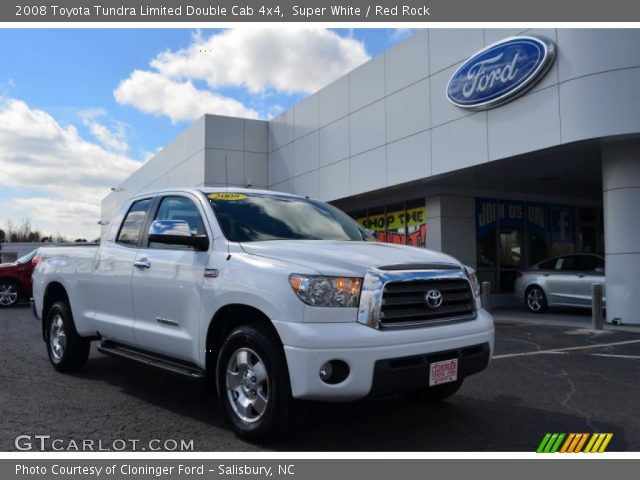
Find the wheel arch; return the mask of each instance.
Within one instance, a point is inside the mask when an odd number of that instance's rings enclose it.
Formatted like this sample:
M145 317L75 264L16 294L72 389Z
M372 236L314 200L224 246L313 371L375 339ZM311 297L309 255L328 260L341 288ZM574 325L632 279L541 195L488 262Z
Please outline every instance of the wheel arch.
M70 309L71 307L68 294L64 286L60 282L52 281L45 289L45 293L43 297L42 317L42 336L44 341L46 341L47 330L46 327L47 315L49 310L53 304L59 301L65 301Z
M217 359L224 340L231 331L239 326L251 324L259 324L265 327L271 338L277 342L278 346L282 347L282 341L276 329L271 320L262 310L250 305L239 303L235 303L226 305L220 308L211 319L207 331L205 345L205 366L208 376L215 375Z

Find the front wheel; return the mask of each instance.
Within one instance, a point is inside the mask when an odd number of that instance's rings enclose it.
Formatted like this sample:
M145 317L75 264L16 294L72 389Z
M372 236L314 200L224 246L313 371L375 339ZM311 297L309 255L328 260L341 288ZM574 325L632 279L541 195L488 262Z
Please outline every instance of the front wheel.
M547 306L546 298L544 292L541 288L537 286L533 286L528 289L525 296L527 308L534 313L540 313L546 310Z
M303 416L304 404L292 398L289 377L284 353L278 341L270 335L267 329L257 324L240 326L228 336L221 349L218 359L216 381L219 398L238 435L253 442L266 442L283 438L292 432L299 424Z
M73 318L69 306L64 302L56 302L49 310L47 317L47 349L49 358L52 365L57 371L64 372L71 372L80 370L86 363L89 355L90 347L90 341L78 335L73 322Z

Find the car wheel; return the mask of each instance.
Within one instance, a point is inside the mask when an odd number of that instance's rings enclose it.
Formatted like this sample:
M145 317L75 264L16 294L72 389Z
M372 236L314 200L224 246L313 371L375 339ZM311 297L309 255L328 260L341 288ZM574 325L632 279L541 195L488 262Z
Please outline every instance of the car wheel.
M90 347L90 341L78 335L73 322L73 318L69 306L64 302L57 302L50 309L47 316L47 349L49 358L51 363L56 370L62 372L71 372L80 370L86 363L89 355Z
M304 416L304 403L292 398L287 366L283 351L278 340L271 335L265 327L255 324L240 327L231 332L223 344L218 358L216 381L219 398L237 434L241 437L254 442L267 442L283 438L292 432L301 422Z
M0 282L0 307L9 307L15 305L19 299L19 293L18 286L12 281L5 280Z
M527 308L534 313L539 313L545 311L547 307L546 297L543 290L540 287L534 286L528 289L525 296Z
M463 379L453 382L435 386L429 387L416 393L408 394L407 393L406 398L435 403L446 400L458 392L463 383Z

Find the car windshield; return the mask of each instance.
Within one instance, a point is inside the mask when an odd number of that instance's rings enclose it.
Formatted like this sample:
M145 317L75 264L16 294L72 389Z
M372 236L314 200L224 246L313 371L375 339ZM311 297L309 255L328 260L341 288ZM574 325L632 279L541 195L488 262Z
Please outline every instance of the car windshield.
M286 239L323 240L372 241L371 235L348 215L336 208L326 204L304 198L262 194L249 194L229 192L206 194L215 213L226 238L232 241L245 242Z
M17 259L16 262L18 264L23 264L27 263L33 259L37 252L37 249Z

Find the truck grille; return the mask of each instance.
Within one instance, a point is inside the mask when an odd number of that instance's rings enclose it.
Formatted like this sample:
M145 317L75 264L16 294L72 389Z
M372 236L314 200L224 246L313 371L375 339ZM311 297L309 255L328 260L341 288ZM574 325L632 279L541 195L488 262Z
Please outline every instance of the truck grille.
M409 281L389 282L384 287L379 315L379 324L380 328L407 327L422 325L433 325L475 318L475 307L474 298L468 281L461 279L431 279Z

